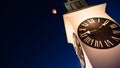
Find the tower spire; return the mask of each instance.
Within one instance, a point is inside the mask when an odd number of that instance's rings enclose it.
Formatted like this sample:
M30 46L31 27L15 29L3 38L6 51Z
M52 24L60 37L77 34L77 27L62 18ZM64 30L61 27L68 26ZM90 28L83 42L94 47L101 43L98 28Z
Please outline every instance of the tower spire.
M65 2L64 4L68 12L69 11L76 10L84 8L88 6L88 4L83 0L67 0L66 4Z

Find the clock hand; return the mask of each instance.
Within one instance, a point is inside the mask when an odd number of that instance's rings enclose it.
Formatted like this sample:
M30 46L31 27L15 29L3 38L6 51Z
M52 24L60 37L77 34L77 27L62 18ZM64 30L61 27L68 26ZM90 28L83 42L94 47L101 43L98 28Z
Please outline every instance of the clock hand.
M107 20L96 30L98 30L105 26L109 23L109 20Z
M96 32L98 30L92 30L89 32Z
M89 31L89 30L85 33L90 34L93 32L96 32L98 30L93 30Z
M111 21L107 20L102 24L104 26L108 24L108 23Z
M90 34L93 32L96 33L96 31L97 31L105 26L109 23L109 20L106 20L102 25L98 27L98 29L93 30L89 31L89 30L85 33Z
M93 30L89 31L89 30L85 33L90 34L94 32L94 33L106 25L107 24L103 24L97 29Z
M107 24L103 24L100 26L95 30L90 31L90 32L94 32L95 33L106 25Z
M96 29L96 31L100 29L103 27L103 23L100 27L97 28L99 29Z

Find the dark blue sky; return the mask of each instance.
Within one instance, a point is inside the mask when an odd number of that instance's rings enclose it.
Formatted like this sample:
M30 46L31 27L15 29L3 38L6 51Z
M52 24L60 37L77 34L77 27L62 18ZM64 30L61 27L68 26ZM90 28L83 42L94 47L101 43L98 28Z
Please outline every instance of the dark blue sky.
M67 41L65 31L64 24L62 16L65 12L65 8L63 7L63 3L67 1L64 0L4 0L1 5L4 8L0 10L3 10L2 15L1 21L2 19L1 26L1 37L0 35L1 40L2 52L3 57L2 62L2 68L81 68L79 62L79 61L71 44L68 44ZM108 3L107 8L107 13L114 19L118 22L120 23L120 7L119 9L120 4L119 0L85 0L89 5L93 5L103 3L105 2ZM58 12L55 16L51 13L51 9L56 8Z

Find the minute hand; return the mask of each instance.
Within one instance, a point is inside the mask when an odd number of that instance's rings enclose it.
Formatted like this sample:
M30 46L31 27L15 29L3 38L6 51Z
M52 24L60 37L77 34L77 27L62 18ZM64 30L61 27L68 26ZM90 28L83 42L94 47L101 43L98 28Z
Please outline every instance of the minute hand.
M109 20L107 20L96 30L98 30L105 26L109 23Z

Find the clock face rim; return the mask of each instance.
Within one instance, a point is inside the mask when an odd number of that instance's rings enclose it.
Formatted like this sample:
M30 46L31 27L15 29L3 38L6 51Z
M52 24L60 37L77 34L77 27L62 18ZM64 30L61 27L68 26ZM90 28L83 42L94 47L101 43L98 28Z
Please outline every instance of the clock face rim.
M108 47L103 48L105 47L99 47L91 46L91 45L87 43L82 40L79 34L79 29L82 23L88 20L93 19L97 19L97 18L101 19L108 20L114 24L115 23L118 27L120 30L120 25L116 22L110 19L102 17L92 17L90 18L89 18L85 20L80 23L77 29L77 33L80 40L86 45L93 48L98 49L108 49L113 48L119 45L120 44L120 40L117 44L116 42L117 45L115 45ZM112 29L111 28L111 30L112 30ZM119 35L120 35L120 34L119 33Z

